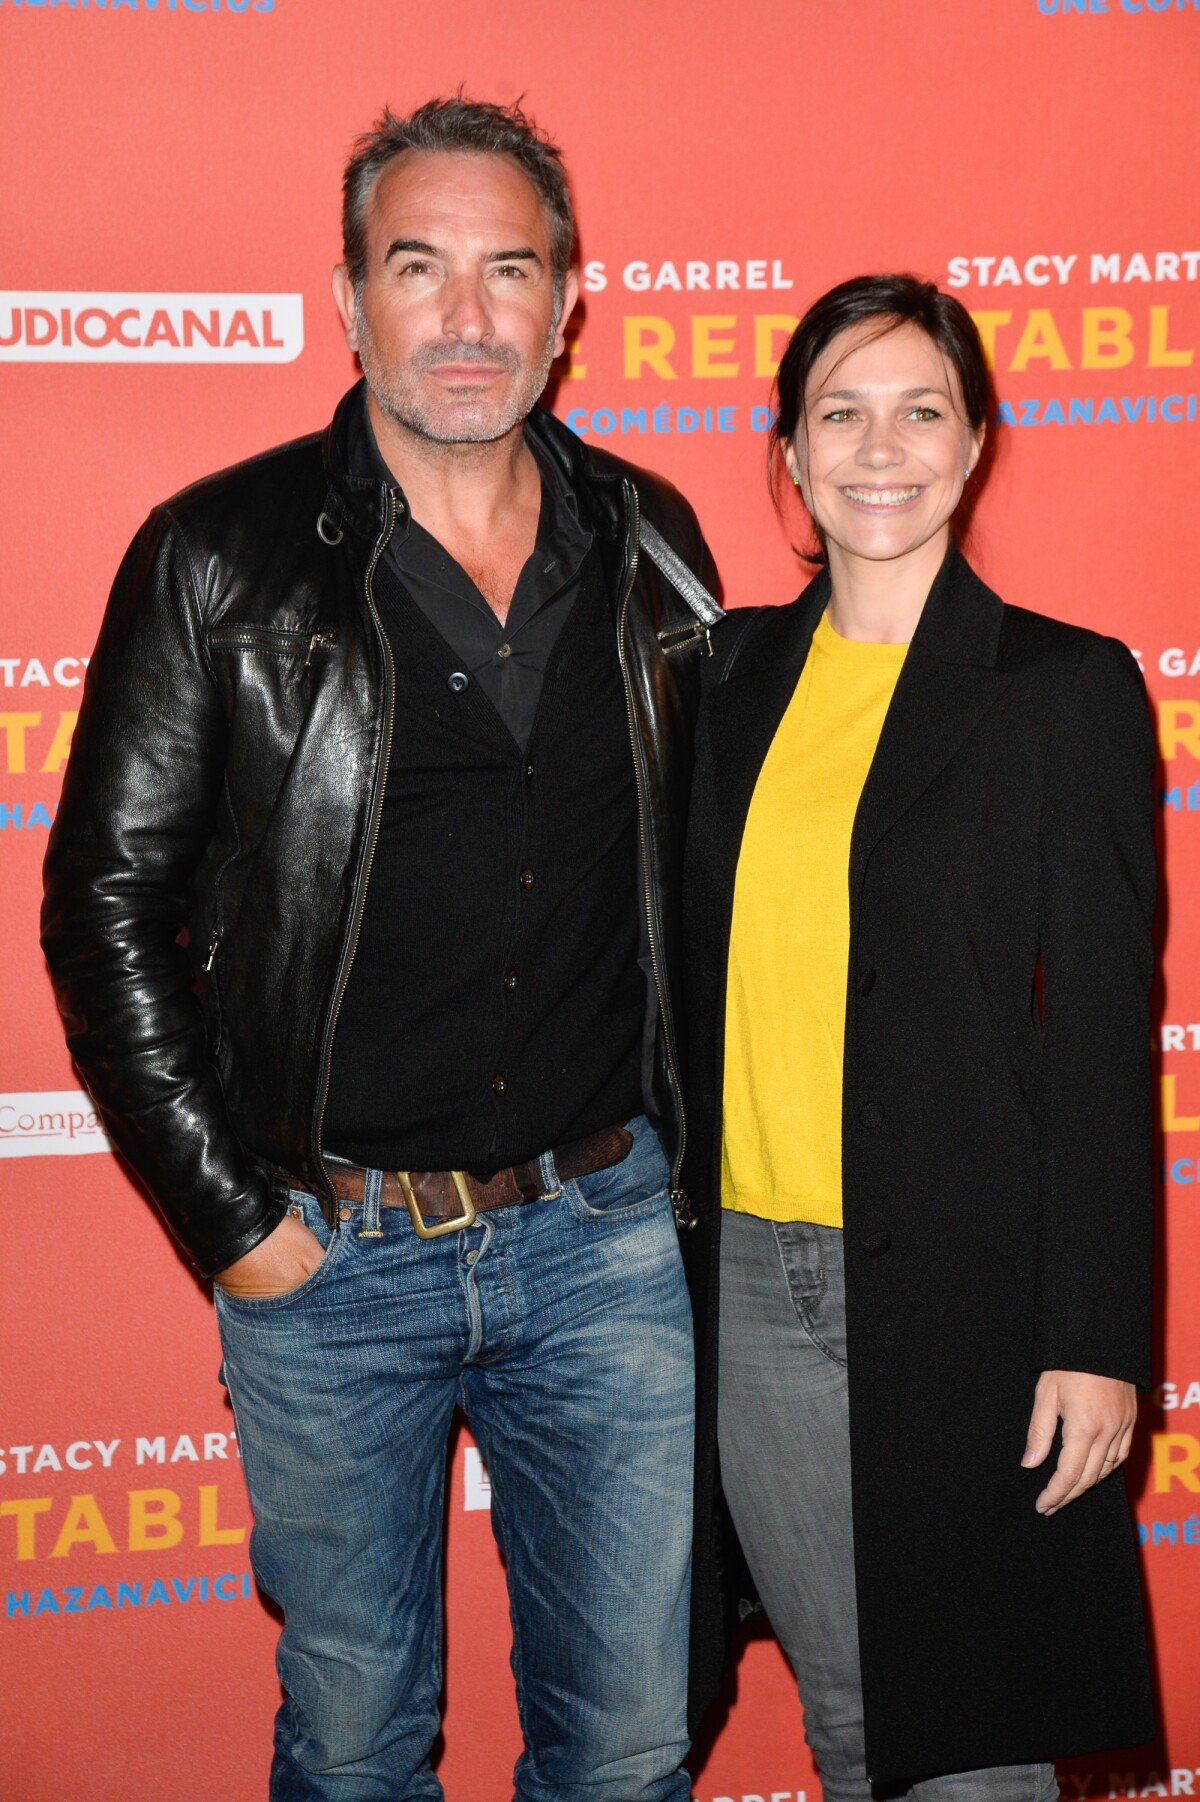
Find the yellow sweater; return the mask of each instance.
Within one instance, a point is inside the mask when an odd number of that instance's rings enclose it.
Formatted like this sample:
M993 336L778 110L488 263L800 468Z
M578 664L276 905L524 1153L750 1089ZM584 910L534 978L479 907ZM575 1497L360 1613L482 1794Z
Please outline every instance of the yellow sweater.
M750 807L737 868L728 973L723 1116L723 1203L728 1208L778 1221L801 1220L837 1227L842 1224L842 1074L849 944L848 862L855 813L908 647L840 639L823 615L814 635L811 651L762 767Z

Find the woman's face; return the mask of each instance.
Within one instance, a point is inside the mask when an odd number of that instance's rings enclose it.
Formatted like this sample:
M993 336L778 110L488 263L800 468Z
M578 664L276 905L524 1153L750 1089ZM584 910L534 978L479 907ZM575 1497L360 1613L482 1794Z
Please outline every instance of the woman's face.
M984 431L973 431L965 418L958 373L922 329L908 322L879 334L880 321L868 319L833 338L812 369L798 430L784 452L789 471L830 548L877 562L901 558L936 538L947 539L949 522L980 452Z

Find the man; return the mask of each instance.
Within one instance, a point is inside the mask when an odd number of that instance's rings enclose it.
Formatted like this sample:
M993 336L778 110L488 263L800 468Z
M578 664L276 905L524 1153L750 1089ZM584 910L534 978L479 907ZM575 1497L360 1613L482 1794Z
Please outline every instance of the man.
M364 374L326 430L202 482L153 512L122 564L99 639L47 863L44 941L71 1047L112 1135L215 1290L224 1359L256 1522L254 1570L284 1612L272 1798L440 1797L428 1754L439 1723L441 1543L447 1431L460 1404L490 1465L495 1530L507 1560L524 1749L515 1778L522 1802L686 1798L684 1708L692 1431L691 1324L676 1241L683 1120L673 1022L680 842L699 658L714 620L707 555L691 510L666 483L584 446L537 405L577 296L570 201L559 154L520 113L456 99L381 120L347 165L336 302Z

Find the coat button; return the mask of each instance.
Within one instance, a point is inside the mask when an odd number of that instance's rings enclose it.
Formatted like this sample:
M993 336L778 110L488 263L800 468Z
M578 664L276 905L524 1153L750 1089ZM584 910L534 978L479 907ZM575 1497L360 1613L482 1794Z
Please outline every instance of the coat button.
M860 1112L860 1119L862 1124L871 1129L879 1128L883 1123L884 1119L883 1109L879 1103L873 1101L865 1103Z
M879 1231L867 1235L862 1242L864 1252L871 1258L876 1259L886 1255L890 1249L892 1242L890 1234L884 1231Z
M508 643L504 643L497 649L497 657L502 660L506 660L512 655L512 648Z
M526 779L532 779L534 772L534 765L532 761L527 761L524 767L524 774Z
M874 967L868 967L860 973L857 983L857 991L860 996L865 996L869 994L875 985L877 978L877 973Z
M497 1096L502 1096L506 1094L508 1089L508 1084L506 1079L502 1075L498 1074L492 1078L492 1086L494 1091Z
M503 978L503 986L506 991L514 991L518 986L518 974L515 970L511 969L505 972Z
M519 873L519 883L525 890L530 890L534 887L536 878L534 872L530 867L526 866Z
M463 671L455 671L448 677L448 686L453 693L460 694L467 689L469 682L468 676Z

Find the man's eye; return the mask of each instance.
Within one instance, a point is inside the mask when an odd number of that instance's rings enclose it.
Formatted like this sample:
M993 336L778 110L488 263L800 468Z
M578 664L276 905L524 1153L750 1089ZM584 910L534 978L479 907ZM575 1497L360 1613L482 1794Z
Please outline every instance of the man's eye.
M519 264L513 264L496 265L495 274L507 277L515 277L525 279L526 272L523 266Z
M415 274L427 274L432 267L427 261L413 260L404 264L400 272L402 275Z

